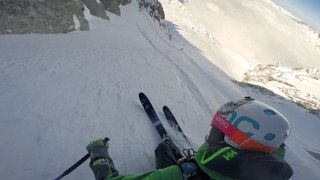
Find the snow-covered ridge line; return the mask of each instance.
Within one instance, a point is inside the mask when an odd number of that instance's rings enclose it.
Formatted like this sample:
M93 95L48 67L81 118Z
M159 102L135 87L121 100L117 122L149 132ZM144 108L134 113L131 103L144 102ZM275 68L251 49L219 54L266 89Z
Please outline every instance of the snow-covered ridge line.
M294 76L299 79L302 80L302 78L311 78L316 80L320 80L320 71L318 68L310 67L304 68L302 67L296 68L284 66L279 63L277 64L270 64L264 65L260 64L256 66L254 70L250 71L247 73L245 74L252 74L252 72L254 72L261 76L266 75L279 77L283 77L283 75L289 75Z
M288 16L294 20L298 22L303 22L303 21L291 13L285 9L279 6L271 0L263 0L268 3L269 3L269 4L277 9L282 13L287 16Z
M287 10L278 5L274 2L271 0L263 0L269 3L274 7L277 9L283 14L289 17L294 21L299 24L300 24L306 28L306 29L312 33L317 37L318 36L320 37L320 32L319 32L313 28L313 27L306 23L302 20L296 16L291 13ZM320 38L319 38L315 40L317 41L318 43L320 40Z
M319 112L320 106L320 98L318 93L320 82L320 69L311 67L307 68L295 68L284 66L280 64L269 64L265 65L259 64L253 69L246 72L243 81L247 83L251 83L267 87L274 91L279 92L300 106L320 116ZM313 84L313 86L306 87L307 83Z

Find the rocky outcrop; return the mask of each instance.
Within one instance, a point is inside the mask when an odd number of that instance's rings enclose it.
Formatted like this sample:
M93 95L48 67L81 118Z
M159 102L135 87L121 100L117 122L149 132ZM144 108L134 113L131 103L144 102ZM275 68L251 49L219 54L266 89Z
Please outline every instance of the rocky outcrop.
M94 0L82 0L85 5L89 8L91 14L101 18L109 20L109 19L105 11L106 10L110 12L119 16L121 16L120 5L124 6L130 4L131 2L131 0L98 0L100 1Z
M120 5L124 5L123 6L131 3L131 0L100 0L100 1L103 5L105 9L106 10L110 12L119 16L121 16L120 7Z
M99 1L93 0L82 0L82 1L89 10L92 15L108 20L109 20L109 18L106 13L105 10L105 8L103 4L98 2Z
M148 12L150 16L159 21L162 19L165 19L165 16L162 5L156 0L138 0L139 4L140 11L142 9L146 9Z
M86 6L92 15L108 20L110 20L105 11L108 11L119 16L121 16L120 6L129 5L133 0L53 0L0 0L0 34L13 34L36 33L50 34L51 33L66 33L72 31L78 30L82 31L89 30L89 22L85 19L83 11L84 11ZM151 17L159 21L164 18L164 13L161 4L156 0L137 0L140 10L147 10Z
M41 1L19 0L0 0L0 34L8 34L15 33L13 34L28 33L64 33L76 30L76 26L74 22L75 17L79 23L79 30L88 30L89 26L87 21L84 17L83 10L84 7L82 1L64 0L54 0L56 1L49 0Z

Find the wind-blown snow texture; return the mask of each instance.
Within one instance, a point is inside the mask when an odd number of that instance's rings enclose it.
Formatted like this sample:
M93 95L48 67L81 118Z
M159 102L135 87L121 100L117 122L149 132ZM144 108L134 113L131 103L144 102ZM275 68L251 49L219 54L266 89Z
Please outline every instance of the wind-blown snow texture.
M133 4L121 8L122 16L120 17L109 14L110 22L90 16L86 8L86 18L90 23L90 31L55 35L12 35L0 36L0 157L1 161L0 168L1 179L53 179L79 159L86 153L85 147L92 139L108 136L110 140L110 154L113 158L116 166L122 174L144 172L154 169L154 156L153 152L160 140L139 102L138 93L142 91L149 96L160 117L164 119L161 109L164 103L171 108L185 133L196 147L202 143L210 128L210 121L217 108L226 101L250 95L275 107L289 119L292 125L292 134L287 142L287 160L293 167L295 173L293 179L315 179L320 176L319 170L320 162L311 156L305 149L315 152L320 148L318 141L320 122L317 117L306 112L295 104L275 96L266 96L255 93L249 88L243 88L232 82L231 78L204 57L202 51L186 41L177 30L173 22L169 22L174 40L169 41L157 24L146 13L137 11L138 6L134 1ZM94 179L87 162L65 178L67 179Z

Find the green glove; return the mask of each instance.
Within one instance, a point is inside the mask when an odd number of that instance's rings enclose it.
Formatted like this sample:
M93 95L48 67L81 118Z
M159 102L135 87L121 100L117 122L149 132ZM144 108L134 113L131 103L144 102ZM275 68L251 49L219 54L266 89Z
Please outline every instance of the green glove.
M109 138L106 137L105 139L98 139L93 141L86 146L87 151L90 153L90 159L91 159L90 163L90 167L92 170L97 180L104 179L104 178L117 176L119 174L117 170L115 169L114 164L111 158L108 153L109 143L108 145Z
M100 147L108 149L109 148L109 144L108 141L111 140L107 137L104 139L98 139L93 141L89 144L86 146L87 151L90 153L91 150L95 148Z

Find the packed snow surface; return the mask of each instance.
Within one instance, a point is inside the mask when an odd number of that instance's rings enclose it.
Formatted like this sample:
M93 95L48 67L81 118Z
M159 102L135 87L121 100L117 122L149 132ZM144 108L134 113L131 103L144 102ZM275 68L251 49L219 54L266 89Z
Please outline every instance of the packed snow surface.
M160 140L139 102L138 93L143 92L150 98L160 118L164 119L161 109L164 104L170 107L184 131L196 148L203 143L205 135L209 132L211 119L217 108L227 101L250 95L276 108L288 118L292 127L292 133L287 142L287 154L286 159L294 169L293 179L316 179L320 177L320 162L305 150L319 153L320 119L288 100L279 96L265 96L245 86L236 85L229 76L215 65L203 54L204 50L193 45L183 37L174 21L168 21L172 35L172 41L168 40L158 25L146 13L137 11L137 4L133 0L133 4L121 8L121 17L108 14L111 20L107 22L103 20L89 15L86 8L86 19L90 21L90 31L53 35L0 35L0 142L1 146L0 155L1 162L0 167L1 179L53 179L86 154L85 146L94 139L108 136L111 140L109 152L121 174L138 173L153 170L155 166L154 151ZM87 161L64 179L94 179ZM208 35L210 41L205 43L212 43L214 47L219 47L212 36ZM217 48L216 51L220 58L226 57L225 53Z

